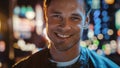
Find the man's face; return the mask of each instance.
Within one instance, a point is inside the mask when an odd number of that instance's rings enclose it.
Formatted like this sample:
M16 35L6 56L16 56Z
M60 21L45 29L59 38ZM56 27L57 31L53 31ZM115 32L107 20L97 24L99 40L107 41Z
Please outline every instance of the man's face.
M63 51L67 50L76 45L79 43L81 31L81 23L82 25L85 20L85 10L83 8L83 1L81 0L52 0L52 1L49 6L47 11L48 21L48 26L47 30L49 31L47 31L48 37L49 37L51 41L58 50Z

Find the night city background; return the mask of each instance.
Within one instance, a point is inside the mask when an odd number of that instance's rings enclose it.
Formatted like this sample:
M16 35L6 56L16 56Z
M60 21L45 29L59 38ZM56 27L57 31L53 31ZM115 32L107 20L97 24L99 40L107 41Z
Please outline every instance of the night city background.
M36 52L45 47L46 47L47 43L46 36L44 19L43 18L42 4L42 0L0 0L0 68L11 68L12 65L17 62L21 59L35 53ZM113 61L119 65L120 65L120 22L120 0L93 0L88 2L93 4L91 5L92 9L90 15L90 21L88 29L86 29L84 30L81 42L80 41L81 46L86 47L96 52L100 55L105 56Z

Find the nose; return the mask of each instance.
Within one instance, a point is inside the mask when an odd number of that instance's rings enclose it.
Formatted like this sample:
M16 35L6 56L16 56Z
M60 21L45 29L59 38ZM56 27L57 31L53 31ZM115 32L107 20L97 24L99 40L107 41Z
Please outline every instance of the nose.
M65 19L67 20L63 20L60 25L62 29L66 31L71 30L72 27L70 26L72 26L69 21L70 20Z

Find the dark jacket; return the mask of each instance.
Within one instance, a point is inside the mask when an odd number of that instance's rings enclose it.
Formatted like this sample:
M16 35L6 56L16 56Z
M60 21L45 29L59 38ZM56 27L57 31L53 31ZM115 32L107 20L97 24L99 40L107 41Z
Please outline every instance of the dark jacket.
M81 47L80 50L81 52L79 53L81 53L78 61L74 64L69 67L65 67L68 68L120 68L119 66L114 63L110 60L102 56L97 55L95 52L88 50L90 49L84 48ZM12 67L15 68L57 68L55 63L50 62L49 60L51 56L49 52L49 49L44 49L40 51L27 58L23 60L18 63L17 63Z

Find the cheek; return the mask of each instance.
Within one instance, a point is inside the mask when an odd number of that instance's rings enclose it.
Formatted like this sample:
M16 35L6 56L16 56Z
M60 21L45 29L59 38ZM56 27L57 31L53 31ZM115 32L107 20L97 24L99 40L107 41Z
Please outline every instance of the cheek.
M78 27L74 27L76 28L74 29L76 37L80 37L82 35L82 31L83 32L81 28L77 26Z
M59 23L60 22L50 19L52 20L48 20L48 28L53 29L51 28L56 28Z
M80 26L74 26L73 28L76 33L80 33L81 31L81 30Z
M49 17L48 20L48 24L54 24L52 25L60 23L60 21Z
M48 24L47 30L47 34L51 34L50 35L54 33L55 30L56 32L56 26L52 24Z
M55 24L49 23L48 22L48 26L47 29L50 30L54 29L55 28Z

